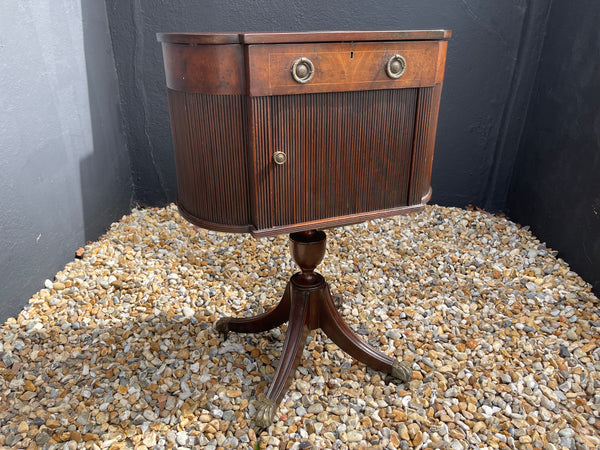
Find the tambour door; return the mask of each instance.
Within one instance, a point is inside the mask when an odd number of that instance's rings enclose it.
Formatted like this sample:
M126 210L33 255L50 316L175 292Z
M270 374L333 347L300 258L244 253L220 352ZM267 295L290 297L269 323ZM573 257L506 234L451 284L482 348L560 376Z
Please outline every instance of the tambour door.
M247 86L250 99L250 127L253 133L249 147L254 159L254 227L258 230L295 226L329 226L397 213L399 209L422 204L429 191L429 179L423 171L428 167L430 172L435 122L431 114L436 105L429 92L442 82L446 43L441 41L384 41L380 42L321 42L317 43L249 45L246 50L247 66Z
M264 149L264 161L271 167L269 180L272 197L271 221L273 227L315 221L328 218L349 216L370 211L407 206L413 142L417 89L387 90L324 93L267 97L265 102L271 113L270 146ZM283 152L285 161L276 161L275 152Z

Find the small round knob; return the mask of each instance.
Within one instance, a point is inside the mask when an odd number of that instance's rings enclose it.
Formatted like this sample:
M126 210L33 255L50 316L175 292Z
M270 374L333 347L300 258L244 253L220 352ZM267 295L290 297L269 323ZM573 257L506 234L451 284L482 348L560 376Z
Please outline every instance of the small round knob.
M287 160L287 156L284 152L278 151L276 151L273 155L273 159L276 164L280 165L284 164Z
M300 63L296 68L296 73L299 78L304 78L308 75L309 71L309 67L304 63Z
M387 75L391 78L396 79L402 76L405 71L406 67L406 61L403 56L398 54L394 54L387 62L386 71Z
M309 59L305 57L301 57L293 62L291 70L292 76L296 82L303 84L311 80L314 75L315 70L313 63Z

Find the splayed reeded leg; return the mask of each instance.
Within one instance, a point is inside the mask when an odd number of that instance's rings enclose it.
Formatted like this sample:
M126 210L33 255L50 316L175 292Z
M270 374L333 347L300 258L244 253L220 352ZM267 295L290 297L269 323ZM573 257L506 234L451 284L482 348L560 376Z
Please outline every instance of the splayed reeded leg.
M226 336L229 331L236 332L255 333L267 331L283 324L289 319L290 311L290 288L288 284L281 300L277 305L268 311L257 316L240 318L224 317L219 319L214 325L215 329Z
M328 287L326 287L323 292L320 313L321 320L320 327L330 339L344 351L357 360L371 368L388 374L397 379L403 382L409 381L412 377L412 370L409 363L399 361L386 355L367 344L354 333L343 320L336 309Z
M311 299L317 290L296 289L291 280L291 304L290 317L286 337L278 364L265 399L258 407L255 423L260 430L268 428L272 424L276 410L290 385L300 360L309 330L309 319Z

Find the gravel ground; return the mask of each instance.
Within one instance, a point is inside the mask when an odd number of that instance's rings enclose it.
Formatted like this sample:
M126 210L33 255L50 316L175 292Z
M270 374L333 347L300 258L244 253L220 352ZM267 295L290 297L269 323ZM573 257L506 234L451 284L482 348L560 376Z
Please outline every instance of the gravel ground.
M196 230L181 218L173 205L166 208L137 210L111 226L110 231L45 284L16 319L9 319L0 329L0 446L11 448L207 448L293 448L377 449L400 448L600 448L600 304L586 283L531 233L506 219L481 212L431 206L419 215L382 220L330 230L327 256L319 268L341 301L340 314L363 338L387 354L412 362L413 381L395 385L345 355L318 331L311 334L301 365L268 433L255 436L252 420L257 399L265 393L280 354L286 326L256 336L231 333L224 343L211 326L220 315L254 315L275 304L295 268L288 253L286 236L255 241L252 237Z

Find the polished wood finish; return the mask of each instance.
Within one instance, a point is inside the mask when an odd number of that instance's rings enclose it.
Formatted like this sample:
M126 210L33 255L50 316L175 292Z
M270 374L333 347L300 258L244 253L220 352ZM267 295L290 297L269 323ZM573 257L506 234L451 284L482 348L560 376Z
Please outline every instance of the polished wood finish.
M249 108L245 96L208 96L168 90L174 145L187 151L175 151L178 186L178 206L185 217L197 225L218 231L251 232L258 237L292 232L304 229L332 227L417 211L428 201L430 194L430 178L439 98L441 86L428 89L366 92L251 98ZM283 149L289 157L285 165L277 166L272 161L272 152ZM245 139L245 115L249 113L249 143ZM224 151L213 155L214 147L223 147ZM271 123L271 129L252 124ZM327 141L332 142L322 150L320 144ZM304 161L313 161L307 171ZM258 150L249 153L248 146Z
M389 41L434 40L445 40L451 37L451 30L403 30L399 31L327 31L305 32L279 32L259 33L253 32L240 34L240 41L246 44L298 43L302 43L309 42L313 43L324 42L358 42Z
M241 43L243 34L237 33L215 33L157 33L157 40L164 43L170 43L190 45L236 44Z
M384 354L362 341L340 317L323 276L314 271L326 252L326 236L319 229L420 210L431 197L430 176L449 31L277 33L159 34L163 47L177 173L179 210L188 220L200 226L218 231L249 232L258 237L290 232L290 251L301 271L292 276L279 303L272 310L252 318L222 318L214 325L219 332L262 332L289 321L281 356L265 399L259 405L255 421L259 428L268 428L296 370L309 331L319 328L337 345L355 359L405 382L412 377L411 367ZM303 56L314 63L314 74L308 83L297 83L290 72L293 63ZM385 73L388 60L398 53L407 62L403 75L394 80ZM277 152L286 156L278 163L272 156Z
M178 195L177 204L183 216L197 225L218 231L241 232L249 232L251 219L249 204L247 146L244 136L246 103L246 97L233 95L209 95L188 93L169 89L168 94L174 147L186 151L175 151L175 161L177 173ZM224 149L219 154L214 153L215 148Z
M339 43L260 45L247 46L247 65L251 75L246 83L244 67L245 59L242 45L219 45L215 44L197 45L185 45L168 42L163 43L163 54L168 88L189 92L232 95L246 94L256 96L389 89L430 86L441 83L443 79L447 41L414 41L413 42ZM308 84L298 84L290 75L291 62L302 56L307 57L315 64L315 77ZM404 73L398 80L387 77L385 69L388 59L395 54L402 54L408 64Z
M255 44L278 43L325 42L350 42L373 41L418 40L439 40L448 39L452 36L450 30L404 30L400 31L331 31L309 32L272 32L262 33L258 32L236 33L157 33L157 39L162 42L199 45L206 44L232 44L236 43Z
M248 67L251 74L249 78L249 95L254 96L285 95L327 92L362 91L386 89L396 89L432 86L438 82L438 66L444 59L446 41L416 41L378 42L298 44L252 45L248 47ZM313 79L305 84L299 84L290 75L290 62L305 56L314 63L315 71ZM406 70L400 78L392 79L386 73L387 62L395 54L400 54L406 59Z
M256 219L257 229L275 228L287 225L408 206L409 181L415 125L414 120L418 92L415 88L389 91L363 91L359 92L267 97L260 106L269 110L259 114L271 117L270 146L262 146L255 151L256 159L254 169L255 173L264 167L272 166L268 177L257 178L258 198L270 198L272 207L258 209ZM288 161L282 165L273 165L270 160L275 149L287 153Z
M259 238L308 230L315 228L329 228L359 223L374 219L414 213L421 211L429 200L431 196L431 189L428 194L423 199L422 204L367 212L312 221L300 222L294 224L257 230L250 230L253 236Z
M259 237L310 229L345 225L375 218L415 211L423 207L430 194L430 176L439 101L443 79L448 32L443 30L426 31L281 33L168 33L157 36L162 41L178 179L178 205L185 218L200 226L220 231L247 232ZM303 56L312 60L316 73L308 83L298 84L291 75L292 62ZM386 75L386 63L393 54L401 54L406 61L406 68L401 78L393 79ZM272 155L278 151L288 155L284 165L276 165Z
M416 124L413 149L413 156L411 164L411 174L410 189L408 201L409 204L416 204L422 200L424 195L431 190L430 184L437 123L441 93L441 83L434 87L420 90L417 106Z
M217 95L239 95L244 94L246 89L243 48L239 45L186 45L163 43L163 54L167 88L184 92Z
M352 357L372 368L383 372L402 381L408 381L413 376L410 364L402 363L367 344L345 323L336 308L328 286L324 278L314 270L323 258L326 248L326 234L322 231L311 230L303 232L290 234L290 252L301 271L293 275L287 285L281 302L271 310L258 316L249 318L221 318L214 327L226 336L228 332L262 332L289 321L286 336L279 361L265 399L259 406L255 420L260 429L267 428L272 422L277 407L283 398L292 380L300 360L308 332L320 328L333 342Z

